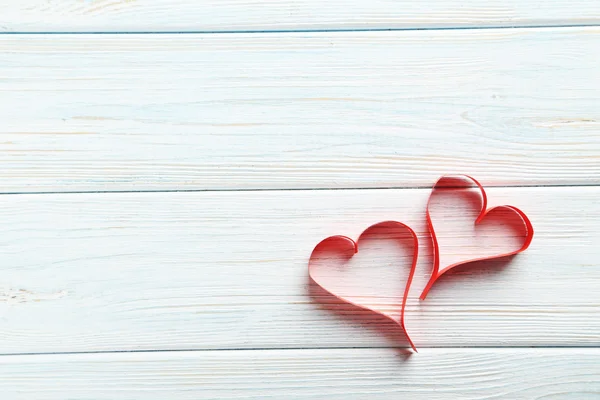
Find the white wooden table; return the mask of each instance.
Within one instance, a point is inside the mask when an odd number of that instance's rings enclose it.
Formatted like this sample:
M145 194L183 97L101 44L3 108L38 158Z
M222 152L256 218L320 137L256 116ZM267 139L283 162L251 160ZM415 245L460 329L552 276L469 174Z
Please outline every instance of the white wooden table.
M600 399L600 3L596 0L431 0L330 0L250 1L232 0L0 0L0 213L0 399L52 400L197 399ZM403 335L370 314L320 303L310 296L306 262L315 243L332 234L358 235L368 224L394 218L412 226L422 240L421 257L407 309L407 324L420 353L411 355ZM466 271L439 283L424 303L416 299L431 270L431 251L427 244L423 210L431 185L443 173L469 173L483 181L493 202L519 205L537 228L532 247L504 268Z

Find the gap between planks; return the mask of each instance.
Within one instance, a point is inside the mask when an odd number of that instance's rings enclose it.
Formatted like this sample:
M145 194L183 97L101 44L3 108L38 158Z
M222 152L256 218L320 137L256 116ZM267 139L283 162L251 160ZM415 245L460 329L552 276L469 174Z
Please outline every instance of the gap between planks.
M598 24L598 4L592 0L580 0L548 2L537 0L526 2L515 0L434 0L427 2L412 0L404 2L354 0L348 1L333 0L326 2L315 0L270 1L258 7L252 2L241 0L188 0L140 2L129 0L107 1L94 1L67 0L60 2L49 2L45 0L28 0L24 2L7 2L0 17L0 30L11 32L149 32L266 32L358 30L453 28L559 26L582 26Z
M0 353L0 357L26 356L87 355L133 354L176 353L208 353L231 352L253 352L316 351L375 350L392 350L404 351L408 353L414 353L410 347L400 347L376 346L350 346L328 347L264 347L246 348L242 347L236 348L219 348L159 349L133 350L80 351L38 352L10 353ZM445 345L440 347L430 346L423 346L418 349L419 353L424 351L465 350L481 351L490 350L496 350L500 351L525 349L523 350L545 350L549 351L560 350L577 350L588 349L593 351L600 348L600 346L572 345L538 346L534 345L528 346L517 345L509 346L451 346Z
M591 24L584 23L580 24L568 24L512 25L473 26L451 27L418 27L396 28L379 28L331 29L291 29L269 30L226 30L222 31L214 30L168 31L95 31L89 32L67 31L28 31L0 32L0 35L162 35L175 34L179 35L192 34L222 35L235 34L276 34L299 33L341 33L364 32L392 32L415 31L449 31L472 30L522 29L549 29L572 28L588 28L600 26L600 24Z
M11 192L0 192L0 196L7 195L35 195L90 194L109 194L113 193L117 194L134 193L190 193L233 192L271 192L304 191L345 191L368 190L420 190L432 188L435 181L432 181L431 185L415 186L410 186L404 187L400 186L378 187L350 187L328 188L255 188L243 189L245 188L231 189L227 188L221 189L174 189L170 190L166 189L162 190L120 190L98 191L53 191L39 192L35 191ZM600 185L594 183L586 184L568 184L534 184L512 185L503 185L497 186L492 184L485 185L486 188L510 189L519 188L568 188L591 187L600 187ZM457 173L452 175L461 175Z

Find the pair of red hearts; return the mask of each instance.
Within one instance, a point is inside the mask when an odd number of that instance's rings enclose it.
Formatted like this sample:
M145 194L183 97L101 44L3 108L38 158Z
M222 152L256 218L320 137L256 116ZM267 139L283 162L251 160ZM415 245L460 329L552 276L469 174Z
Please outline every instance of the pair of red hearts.
M384 221L371 226L364 231L356 242L348 237L339 235L326 238L315 247L311 255L308 268L311 279L330 294L343 301L384 316L400 326L407 338L412 348L417 351L406 329L404 319L406 303L417 264L418 254L418 239L416 233L408 226L400 222L392 221ZM525 214L515 206L503 205L487 209L487 197L484 189L479 182L470 176L442 176L433 187L426 209L426 221L433 244L433 268L431 276L420 297L423 301L430 290L440 277L453 268L470 262L494 259L514 255L527 249L532 241L534 231L531 222ZM348 285L344 288L332 289L335 285L326 278L333 278L338 282L344 279L347 271L343 264L339 263L340 255L345 256L348 262L358 251L358 242L375 237L375 233L398 244L403 244L404 248L410 250L413 254L403 255L411 261L411 266L402 297L382 293L385 285L393 280L387 279L375 287L369 287L369 272L353 285ZM462 225L448 230L438 229L438 234L434 229L433 220L441 217L435 209L437 205L450 211L453 216L441 218L445 221L462 221ZM443 253L440 240L452 239L456 242L464 241L461 245L453 244L453 252ZM331 259L336 259L338 269L331 268ZM497 240L501 238L506 247L499 248ZM456 255L458 249L471 256ZM356 294L367 291L362 295Z

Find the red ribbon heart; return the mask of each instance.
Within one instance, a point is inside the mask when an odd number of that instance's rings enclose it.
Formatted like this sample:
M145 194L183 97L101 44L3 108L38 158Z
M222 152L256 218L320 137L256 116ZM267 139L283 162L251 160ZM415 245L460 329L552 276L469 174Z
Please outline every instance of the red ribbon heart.
M409 336L404 321L406 302L415 271L418 255L418 240L414 231L406 225L395 221L386 221L371 226L364 231L356 242L345 236L332 236L321 241L314 249L309 260L309 275L313 281L330 294L341 300L361 308L369 310L388 318L400 326L412 347L416 352L416 348ZM514 206L504 205L488 209L486 192L480 183L472 177L465 175L443 176L434 185L427 204L426 215L427 223L433 244L434 265L430 280L423 291L420 298L424 300L431 288L440 277L457 266L477 261L488 260L511 256L520 253L528 248L532 240L534 232L532 225L526 214ZM328 250L344 254L349 258L358 252L358 244L366 233L372 229L388 225L409 232L412 242L413 252L411 269L406 284L400 308L400 315L399 319L393 313L384 308L366 304L365 298L333 292L325 282L320 282L314 271L314 265L321 251ZM495 231L487 231L481 228L495 228L513 222L517 230L524 231L524 235L502 236L503 242L512 239L514 248L489 254L491 246L479 243L469 243L467 250L486 253L470 259L452 262L440 269L441 259L440 245L433 226L431 211L434 196L438 190L460 195L466 194L471 196L474 189L477 196L477 204L470 208L473 213L474 224L469 223L469 209L460 209L460 214L468 224L462 227L472 231L470 237L460 230L452 232L453 239L460 237L475 242L479 239L495 239L494 235ZM452 209L454 219L458 210ZM477 237L479 231L483 231L484 235ZM464 207L463 201L457 207ZM493 219L500 216L499 220Z
M465 175L449 176L441 176L434 186L428 201L426 215L428 228L432 238L434 263L431 277L420 297L423 301L435 282L445 273L458 266L473 262L501 258L517 254L527 249L532 241L534 231L530 221L524 212L513 206L503 205L487 209L487 195L482 185L472 177ZM499 220L493 221L496 225L516 220L518 229L525 229L524 235L513 238L515 249L502 251L496 254L486 255L451 263L440 269L440 245L433 226L431 212L432 200L436 191L444 190L456 193L464 192L475 189L480 197L480 202L473 228L484 223L488 220L492 220L494 216L502 216Z
M363 231L356 242L348 237L339 235L329 237L321 241L314 249L309 260L309 275L313 281L326 291L335 297L343 301L358 307L372 311L389 319L400 326L407 338L412 348L416 351L418 351L410 338L406 329L404 320L405 308L410 286L414 275L418 256L418 240L414 231L409 227L402 223L394 221L385 221L380 223L373 225ZM318 260L324 260L326 261L332 257L323 257L323 254L333 253L339 257L340 253L349 259L358 252L359 244L364 237L370 232L380 228L388 229L386 236L392 237L389 232L390 229L409 234L410 246L413 250L411 266L400 308L400 315L399 320L396 315L397 310L392 310L376 305L368 305L366 299L357 296L347 295L340 290L336 293L332 286L327 283L325 278L316 273L315 269ZM327 268L330 268L331 263L327 263ZM376 298L375 295L369 298Z

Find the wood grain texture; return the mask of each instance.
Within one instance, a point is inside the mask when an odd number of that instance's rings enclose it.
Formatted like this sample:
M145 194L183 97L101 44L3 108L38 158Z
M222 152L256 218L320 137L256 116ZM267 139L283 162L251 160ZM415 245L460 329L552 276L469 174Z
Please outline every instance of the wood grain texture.
M482 400L487 399L530 400L590 400L600 398L600 351L596 349L428 349L414 355L406 355L391 349L349 349L345 350L299 350L139 353L27 356L0 356L0 389L7 400L31 399L54 400L73 398L84 400L165 399L264 399L269 398L338 400L347 399L396 399L405 394L411 399L437 400L446 399Z
M459 172L480 176L486 185L600 184L600 84L600 28L494 30L200 35L6 35L0 36L0 88L4 106L0 110L0 164L4 167L0 180L1 192L92 191L397 187L428 186L442 173Z
M334 304L329 296L312 292L307 277L307 260L316 242L335 233L355 237L370 224L393 218L411 225L421 237L421 257L408 305L407 326L418 347L489 346L600 346L600 291L600 267L596 243L600 240L598 187L575 188L494 188L488 192L492 204L511 204L521 207L530 217L537 231L531 248L507 264L487 263L441 279L424 303L417 299L431 269L431 251L425 234L424 209L429 190L381 190L75 194L49 195L6 195L0 197L0 249L3 255L0 270L0 354L135 350L407 346L397 327L352 307ZM389 268L383 277L404 280L409 268ZM372 262L388 262L385 250L372 254Z
M456 27L555 25L599 24L600 20L600 5L595 0L552 1L532 0L528 1L508 0L438 0L424 1L355 0L349 1L289 0L252 1L242 0L159 0L147 1L123 0L63 0L59 1L27 0L16 1L1 0L0 29L6 32L106 32L225 31L319 30L360 29L394 29Z

